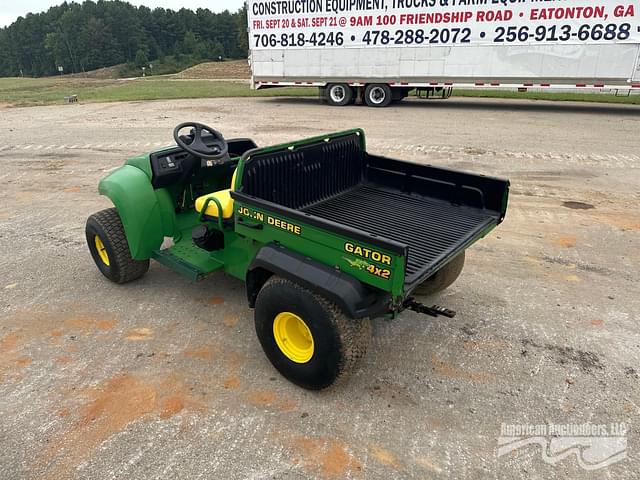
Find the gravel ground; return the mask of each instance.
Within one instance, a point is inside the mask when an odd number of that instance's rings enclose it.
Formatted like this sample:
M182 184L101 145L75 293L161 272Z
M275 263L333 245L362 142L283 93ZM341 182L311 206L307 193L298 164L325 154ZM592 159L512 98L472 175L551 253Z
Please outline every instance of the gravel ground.
M0 110L0 477L4 479L218 478L235 479L545 478L639 478L637 421L639 409L640 213L639 107L468 99L426 102L410 101L380 111L359 107L332 109L310 99L223 99L77 105ZM256 339L242 283L219 273L195 285L155 263L142 280L123 287L107 283L92 263L84 239L84 222L91 213L111 205L96 193L98 180L133 154L170 143L172 126L187 120L201 121L220 129L227 137L248 136L265 145L352 127L366 128L369 150L415 162L430 163L511 178L512 194L507 219L497 230L469 250L464 274L448 291L428 300L459 311L455 320L433 319L406 311L397 321L376 320L370 352L347 383L317 394L289 385L267 362ZM554 466L542 460L541 446L533 444L498 457L502 424L628 424L629 434L616 438L571 438ZM616 441L622 452L627 441L626 458L612 465L588 472L579 462L596 464Z

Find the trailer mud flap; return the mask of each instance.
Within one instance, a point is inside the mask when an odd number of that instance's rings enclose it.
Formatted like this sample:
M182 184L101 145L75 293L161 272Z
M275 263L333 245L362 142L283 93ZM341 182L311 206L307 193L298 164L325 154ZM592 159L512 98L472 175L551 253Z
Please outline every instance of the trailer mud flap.
M293 252L281 246L270 244L260 249L249 267L246 280L248 300L251 307L254 307L256 299L261 288L269 277L274 274L295 282L308 289L325 297L336 304L351 318L375 317L386 313L389 309L390 297L388 293L380 291L374 291L364 286L361 282L342 272Z

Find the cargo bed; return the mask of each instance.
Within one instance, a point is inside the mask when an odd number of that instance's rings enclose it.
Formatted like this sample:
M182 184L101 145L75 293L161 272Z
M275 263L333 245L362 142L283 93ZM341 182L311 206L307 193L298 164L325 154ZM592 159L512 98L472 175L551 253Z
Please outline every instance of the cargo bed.
M330 232L405 257L404 291L410 291L503 220L506 209L509 183L505 180L443 168L400 161L366 153L364 134L358 130L323 138L312 139L305 143L253 151L249 153L243 169L241 189L231 194L236 200Z
M434 271L443 261L450 259L489 227L498 223L499 219L498 214L414 194L407 194L371 184L363 184L347 192L304 209L307 213L409 246L405 275L405 283L410 284L429 271Z

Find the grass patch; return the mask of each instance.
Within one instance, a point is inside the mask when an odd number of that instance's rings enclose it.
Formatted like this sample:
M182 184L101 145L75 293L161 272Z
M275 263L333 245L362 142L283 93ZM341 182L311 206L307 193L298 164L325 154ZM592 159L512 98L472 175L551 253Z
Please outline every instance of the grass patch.
M80 102L108 102L200 98L235 97L313 96L318 96L318 90L314 87L278 88L255 91L250 89L248 84L239 82L202 80L183 80L173 77L150 77L131 80L117 79L99 79L55 77L41 79L23 78L0 78L0 104L19 106L62 104L65 96L78 95ZM496 90L454 90L454 97L465 97L506 98L537 100L590 102L624 104L640 104L640 95L618 96L611 94L581 93L520 92Z
M598 103L633 104L640 104L640 94L632 94L628 96L617 96L613 94L596 93L546 92L523 92L499 90L472 90L454 89L453 96L458 97L502 98L511 99L522 99L535 100L558 101L593 102Z
M65 96L78 95L79 102L106 102L197 98L238 97L308 96L318 96L317 88L310 87L269 89L257 91L251 90L248 84L236 82L200 80L184 80L152 77L143 79L127 80L100 80L71 78L67 79L53 78L36 79L22 78L0 78L0 103L16 106L25 106L62 104Z

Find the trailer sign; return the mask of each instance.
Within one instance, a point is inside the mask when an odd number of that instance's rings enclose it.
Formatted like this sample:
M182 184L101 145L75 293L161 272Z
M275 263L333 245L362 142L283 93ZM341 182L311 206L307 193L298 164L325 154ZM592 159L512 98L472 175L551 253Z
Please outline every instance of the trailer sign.
M547 1L525 0L261 0L249 2L250 46L254 50L327 48L414 47L424 45L531 45L640 43L640 0L605 0L597 2L585 0Z

